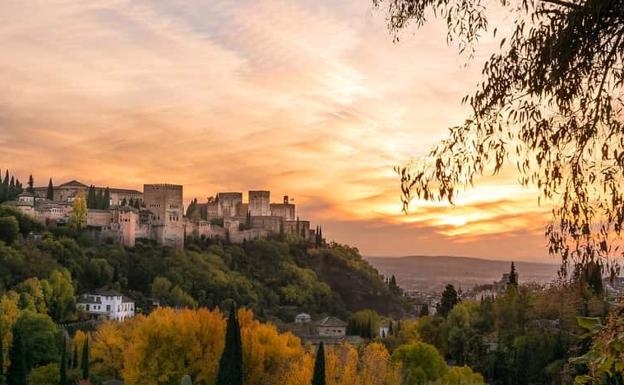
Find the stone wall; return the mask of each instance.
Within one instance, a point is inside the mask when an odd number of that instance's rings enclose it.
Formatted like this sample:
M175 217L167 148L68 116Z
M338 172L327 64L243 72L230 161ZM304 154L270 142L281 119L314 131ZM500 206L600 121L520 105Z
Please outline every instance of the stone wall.
M251 214L251 216L271 216L270 203L270 191L249 191L249 211Z

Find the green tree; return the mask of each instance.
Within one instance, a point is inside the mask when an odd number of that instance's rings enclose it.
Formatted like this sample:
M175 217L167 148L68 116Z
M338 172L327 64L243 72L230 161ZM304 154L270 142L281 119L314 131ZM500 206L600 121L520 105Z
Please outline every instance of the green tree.
M90 209L96 209L98 205L97 201L96 190L94 185L90 185L88 190L87 201L87 208Z
M80 193L75 199L73 203L73 210L70 216L69 221L69 226L74 229L79 231L85 229L87 225L87 218L88 216L87 205L83 197Z
M236 307L232 305L228 319L226 330L225 343L225 347L220 360L217 378L216 385L243 385L242 360L242 346L240 330L240 326L237 317Z
M48 183L46 198L49 200L54 200L54 188L53 183L51 177L49 180L49 185Z
M402 369L403 385L421 385L438 380L445 375L448 369L446 363L434 346L421 342L401 346L394 351L392 355L393 360L402 364Z
M60 367L59 380L58 385L68 385L67 370L67 342L64 336L63 339L61 349L61 356Z
M455 305L459 302L459 298L457 292L452 284L448 284L445 288L444 293L443 291L441 301L438 306L437 311L440 316L446 317Z
M54 270L46 281L47 285L44 285L44 290L49 314L56 322L63 322L72 318L75 310L75 296L74 289L70 273L64 269L62 270Z
M22 311L14 326L14 332L19 333L22 347L25 354L25 362L26 372L29 372L32 368L53 363L57 363L59 359L57 332L56 326L48 315L26 310Z
M74 369L78 368L78 346L75 344L74 343L73 356L71 363L71 368Z
M32 370L28 376L28 385L59 385L60 370L58 364L47 364L49 365L40 366Z
M89 378L89 359L90 361L89 354L89 336L87 335L84 342L82 351L81 366L81 375L83 380L88 380Z
M27 191L32 194L36 193L35 192L34 187L34 180L32 174L29 177Z
M509 279L508 284L517 286L518 284L518 274L515 268L515 265L513 261L511 264L511 269L509 275Z
M427 303L426 303L421 306L419 314L419 317L424 317L429 315L429 308Z
M14 216L6 216L4 217L0 217L0 241L4 241L7 245L11 245L17 238L19 234L20 229L19 228L19 224L17 220Z
M474 45L491 25L487 16L493 7L500 6L518 11L509 14L514 19L500 18L507 32L500 37L499 52L493 53L485 63L477 90L463 99L470 106L470 115L459 126L451 128L448 137L435 146L428 157L398 170L400 175L405 209L414 198L454 201L459 189L470 187L484 173L499 172L509 159L516 165L522 185L535 184L540 192L540 198L554 201L553 220L546 229L550 252L560 255L564 265L577 262L582 264L599 259L609 260L622 240L624 201L624 159L620 148L624 137L620 97L624 87L623 65L624 59L624 8L621 1L605 0L511 0L486 4L479 0L372 0L378 6L387 5L389 27L395 34L410 24L420 27L431 17L441 17L448 25L448 40L459 43L460 51L473 52Z
M103 209L108 209L110 206L110 191L109 187L106 187L103 194L101 206L100 208Z
M312 385L326 385L325 359L324 346L323 342L321 342L318 348L315 363L312 381Z
M23 339L22 331L18 328L14 326L13 331L13 338L9 353L9 357L10 365L7 372L7 385L27 385L27 377L28 371L26 357L26 350Z

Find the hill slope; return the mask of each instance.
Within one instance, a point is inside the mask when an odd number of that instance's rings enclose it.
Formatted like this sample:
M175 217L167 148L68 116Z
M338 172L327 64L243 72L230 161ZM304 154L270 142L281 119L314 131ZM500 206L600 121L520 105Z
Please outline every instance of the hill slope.
M442 256L409 256L397 258L377 257L365 258L385 276L395 275L400 286L406 290L439 291L448 283L467 289L480 284L489 284L500 279L502 274L510 271L510 261L499 261L475 258ZM515 262L521 283L528 282L546 283L552 281L556 276L559 266L555 264L524 262Z

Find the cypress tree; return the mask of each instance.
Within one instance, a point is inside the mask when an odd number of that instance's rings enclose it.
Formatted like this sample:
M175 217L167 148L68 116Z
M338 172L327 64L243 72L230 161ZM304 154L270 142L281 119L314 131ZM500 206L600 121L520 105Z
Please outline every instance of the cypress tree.
M97 190L95 202L95 207L93 208L99 209L103 209L104 207L104 199L103 192L100 188L99 190Z
M89 209L93 209L97 208L97 200L95 188L92 184L89 188L87 198L87 208Z
M13 328L13 341L9 353L9 359L11 363L7 371L7 385L27 385L27 378L28 370L26 360L26 354L24 344L21 333L17 328Z
M78 353L77 346L78 345L74 344L74 350L73 354L72 365L71 364L72 369L74 369L78 367Z
M68 385L67 374L67 358L66 347L67 343L65 337L64 335L61 349L61 353L60 372L59 385Z
M517 286L518 284L518 274L516 271L514 262L511 263L511 267L508 284L511 285Z
M54 200L54 189L52 180L50 177L49 181L46 198L49 200Z
M319 226L319 246L322 246L324 242L323 239L322 230L322 226Z
M232 305L228 319L225 340L225 347L220 360L219 370L217 378L216 385L243 385L242 366L242 345L240 331L240 326L237 317L235 305Z
M84 342L82 353L81 365L82 375L82 379L87 380L89 379L89 340L88 336L87 336Z
M321 342L317 351L312 381L312 385L326 385L325 361L324 346L323 342Z
M34 179L32 175L32 174L29 175L28 186L27 191L32 194L34 194Z
M104 193L102 201L102 209L108 209L110 206L110 191L109 187L106 187L104 191Z

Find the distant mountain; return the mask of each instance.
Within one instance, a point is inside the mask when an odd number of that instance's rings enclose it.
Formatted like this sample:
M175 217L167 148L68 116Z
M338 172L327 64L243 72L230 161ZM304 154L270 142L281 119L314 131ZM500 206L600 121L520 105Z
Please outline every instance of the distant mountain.
M501 279L502 274L510 271L510 261L501 261L464 257L438 256L408 256L406 257L366 257L367 260L385 276L395 276L400 286L406 290L435 291L441 291L446 284L451 283L457 288L468 289L481 284L490 284ZM552 263L516 262L516 269L519 274L520 283L534 282L539 283L547 283L556 278L559 265Z

